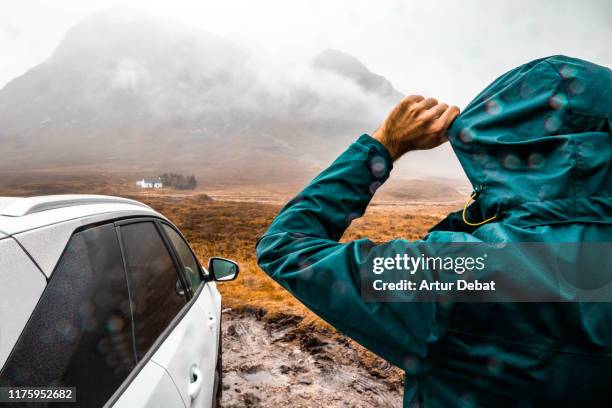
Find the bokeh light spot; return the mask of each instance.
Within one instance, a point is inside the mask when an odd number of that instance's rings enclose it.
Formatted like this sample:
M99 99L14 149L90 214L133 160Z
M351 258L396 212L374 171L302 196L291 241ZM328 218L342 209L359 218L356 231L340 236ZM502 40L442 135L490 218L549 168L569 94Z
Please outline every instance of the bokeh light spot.
M382 184L382 183L378 181L374 181L376 182L371 183L369 187L369 190L372 195L373 195Z
M383 158L379 156L374 156L371 161L370 164L370 168L371 172L375 177L380 178L384 177L386 172L386 166L385 162Z
M125 326L125 322L124 319L118 316L113 316L108 320L107 324L107 328L109 332L115 332L119 331Z
M473 140L473 136L472 132L470 128L465 128L460 131L459 138L462 142L467 143L471 143Z
M542 167L545 161L545 159L543 155L538 153L532 153L528 158L528 164L530 168L536 169Z
M566 106L568 102L567 98L565 94L559 93L552 96L549 100L549 104L553 109L557 110L562 109Z
M568 89L572 94L576 94L576 95L580 94L584 92L586 87L582 81L578 79L573 79L569 85Z
M560 129L561 127L561 122L560 118L554 115L553 116L549 116L544 122L544 126L546 130L550 132L554 132Z
M560 69L560 75L565 79L569 79L574 78L576 74L576 70L573 67L566 65Z
M502 112L502 106L501 102L498 101L494 99L489 101L486 104L486 110L489 115L496 115Z
M503 163L504 167L508 169L517 169L520 165L520 160L517 156L512 154L509 154L504 158Z

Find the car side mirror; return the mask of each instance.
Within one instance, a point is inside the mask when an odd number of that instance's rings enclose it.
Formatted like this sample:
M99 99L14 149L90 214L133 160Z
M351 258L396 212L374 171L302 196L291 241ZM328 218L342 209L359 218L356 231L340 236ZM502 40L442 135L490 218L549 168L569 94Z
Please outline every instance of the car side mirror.
M216 257L211 257L209 263L208 270L213 280L218 281L230 281L236 279L239 273L239 265L235 262L224 258Z

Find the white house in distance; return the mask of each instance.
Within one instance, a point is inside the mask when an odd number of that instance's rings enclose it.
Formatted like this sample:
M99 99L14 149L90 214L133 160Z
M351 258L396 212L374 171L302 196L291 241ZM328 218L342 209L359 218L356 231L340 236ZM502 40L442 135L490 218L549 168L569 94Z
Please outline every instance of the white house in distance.
M154 188L162 188L163 184L160 178L158 177L156 178L144 178L136 182L136 185L140 187L145 189Z

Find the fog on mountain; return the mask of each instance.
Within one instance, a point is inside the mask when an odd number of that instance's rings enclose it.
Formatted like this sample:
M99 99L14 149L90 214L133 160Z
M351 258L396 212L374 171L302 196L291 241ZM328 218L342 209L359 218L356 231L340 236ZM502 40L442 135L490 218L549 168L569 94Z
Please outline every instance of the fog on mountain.
M166 168L187 169L214 174L222 172L227 176L246 170L255 177L272 180L289 176L304 168L314 168L330 159L359 133L373 129L400 95L385 79L370 72L357 59L335 51L325 51L315 58L316 64L299 64L281 59L267 60L232 42L205 31L182 26L158 17L142 15L129 16L108 12L89 17L70 30L50 58L9 83L0 92L0 143L10 159L0 165L8 169L17 163L28 168L96 163L116 169L140 165L162 170Z

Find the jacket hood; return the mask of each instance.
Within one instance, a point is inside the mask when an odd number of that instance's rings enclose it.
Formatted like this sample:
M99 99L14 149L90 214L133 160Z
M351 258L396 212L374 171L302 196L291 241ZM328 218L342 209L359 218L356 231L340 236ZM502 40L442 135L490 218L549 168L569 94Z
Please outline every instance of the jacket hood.
M554 56L529 62L504 74L493 82L470 103L454 122L449 131L450 142L477 194L477 202L470 207L469 217L476 222L496 215L496 220L523 226L575 221L610 222L612 215L612 181L610 175L610 160L612 155L611 124L612 100L612 71L608 68L578 59L562 56Z

